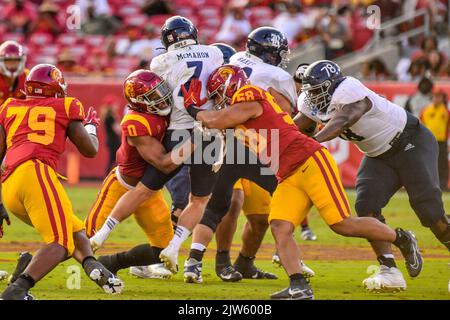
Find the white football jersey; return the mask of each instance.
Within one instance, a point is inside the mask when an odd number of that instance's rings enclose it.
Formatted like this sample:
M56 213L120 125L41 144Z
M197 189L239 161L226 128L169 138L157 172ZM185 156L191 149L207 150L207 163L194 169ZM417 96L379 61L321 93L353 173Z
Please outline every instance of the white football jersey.
M223 64L223 57L222 53L217 47L206 45L191 45L171 50L154 58L151 63L150 69L159 75L166 81L173 91L173 95L174 105L171 112L169 129L191 129L194 125L194 120L186 111L184 107L184 100L180 87L194 77L199 79L202 83L201 97L206 97L207 93L206 85L209 75L216 69ZM210 109L214 106L212 101L209 101L200 108L204 109Z
M265 63L259 58L253 55L243 51L237 53L230 58L230 64L241 67L246 72L251 84L266 90L271 87L287 98L291 105L295 107L297 99L296 87L292 76L284 70L282 68Z
M385 152L391 148L390 143L396 135L402 132L406 125L407 119L407 115L404 109L365 87L360 81L352 77L346 77L346 79L339 84L332 96L331 102L326 112L322 113L316 113L307 106L305 102L305 92L299 96L297 106L299 111L316 122L323 124L327 123L339 109L346 105L363 100L366 96L372 103L372 108L367 112L353 125L342 134L341 138L351 141L364 153L370 157L375 157Z

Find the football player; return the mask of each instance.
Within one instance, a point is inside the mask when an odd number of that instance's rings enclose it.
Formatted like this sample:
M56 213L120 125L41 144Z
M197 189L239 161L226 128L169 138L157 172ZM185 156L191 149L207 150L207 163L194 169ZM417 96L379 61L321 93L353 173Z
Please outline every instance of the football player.
M313 299L313 293L301 270L298 248L293 237L294 230L306 216L313 205L318 209L319 213L333 231L344 236L363 237L373 241L387 241L397 245L409 264L417 263L421 264L422 258L417 247L417 241L410 232L399 229L394 230L374 218L368 217L355 218L350 216L350 210L347 197L340 181L338 169L330 153L316 141L299 132L291 117L282 110L270 93L258 87L246 84L247 80L244 74L224 65L214 72L220 73L224 68L229 73L228 77L215 78L219 83L209 97L214 99L216 106L224 106L218 111L198 109L201 86L196 78L192 81L185 100L185 107L189 114L208 128L222 129L235 128L236 137L248 143L262 161L276 168L276 175L279 182L271 200L269 222L283 266L290 279L290 287L271 295L271 299ZM278 144L278 150L271 149Z
M45 243L31 260L22 273L3 291L2 299L29 299L28 290L65 259L72 256L81 263L88 276L108 293L121 293L124 284L94 258L85 233L83 223L73 214L71 203L59 180L56 168L60 156L64 151L67 136L75 145L81 154L87 157L94 157L98 150L97 128L100 122L92 107L86 117L81 102L75 98L65 96L67 85L60 70L49 64L39 64L32 69L25 82L27 99L23 100L9 98L0 109L0 155L5 164L2 173L2 202L0 206L3 217L6 212L3 205L21 220L36 229L42 237Z
M325 126L313 138L320 142L328 141L339 136L353 143L365 154L358 171L356 185L357 197L355 207L358 217L374 217L385 223L382 211L392 196L403 186L408 193L410 204L424 227L428 227L440 242L450 249L450 226L445 214L439 186L437 163L438 151L437 144L432 134L413 115L367 88L356 78L343 76L340 67L332 61L323 60L313 63L305 72L303 78L302 93L298 100L298 107L301 112L295 120L297 125L301 131L311 134L317 123ZM392 290L407 288L402 274L396 266L390 243L385 241L370 241L381 267L380 272L364 281L364 286L370 290ZM423 267L420 260L412 263L407 259L407 271L411 277L417 277Z
M26 57L23 47L15 41L8 40L0 45L0 105L10 97L20 99L25 99L24 84L28 70L25 69Z
M116 156L117 167L113 169L103 182L102 188L85 222L87 232L94 249L99 249L117 224L124 220L128 216L118 216L113 209L121 197L129 190L134 189L142 177L148 163L163 171L172 170L178 166L172 163L161 142L165 134L172 105L172 91L164 80L153 72L146 70L137 70L130 74L126 79L123 86L124 95L128 103L129 112L124 116L121 122L122 134L122 142ZM149 240L149 244L143 244L135 247L128 251L98 258L114 273L129 266L135 266L131 270L133 274L146 277L160 277L157 273L152 271L165 271L152 265L149 270L146 266L161 263L158 257L161 250L167 246L173 235L173 230L168 206L163 196L162 190L158 190L134 210L134 216ZM162 273L169 277L171 273Z

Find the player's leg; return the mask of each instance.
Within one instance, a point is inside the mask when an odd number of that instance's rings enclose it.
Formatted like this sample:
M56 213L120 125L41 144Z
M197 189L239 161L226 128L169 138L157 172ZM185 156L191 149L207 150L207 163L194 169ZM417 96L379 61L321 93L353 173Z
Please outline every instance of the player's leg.
M190 187L190 182L189 171L188 166L183 166L177 174L171 179L165 185L171 196L172 200L171 214L172 222L175 229L178 221L178 218L187 205L189 201Z
M198 283L202 281L201 273L202 261L205 250L211 241L218 226L229 210L233 192L233 187L239 176L239 171L232 165L224 164L219 173L218 183L215 186L213 192L201 221L195 228L193 232L191 248L189 256L184 265L184 271L185 281L189 283ZM232 268L231 272L225 272L225 281L238 281L243 277Z
M329 152L325 148L315 153L309 160L309 166L307 171L303 175L303 187L310 197L322 217L334 232L345 236L366 238L370 241L387 241L393 243L400 248L405 258L421 262L421 257L420 253L417 249L417 244L415 239L410 233L400 229L394 230L376 219L369 217L363 217L355 218L350 216L350 209L348 200L339 177L337 166ZM398 276L398 288L404 290L405 286ZM397 289L397 285L387 286Z
M2 294L2 299L25 299L30 288L52 270L69 255L73 252L74 246L73 242L71 221L67 219L64 209L55 194L54 182L49 177L49 167L37 161L28 161L19 166L3 184L3 194L5 206L13 213L22 216L27 214L30 222L44 239L45 245L39 249L23 272Z
M288 287L271 295L271 299L313 299L313 293L306 279L302 274L302 270L300 264L300 252L293 236L295 229L306 216L312 204L307 194L300 187L297 175L295 174L282 181L273 194L270 208L269 221L272 233L274 237L277 251L279 255L282 265L290 279L290 282Z
M200 222L215 184L217 180L218 174L212 170L212 166L207 164L202 163L200 164L194 164L190 165L189 169L191 185L191 195L190 193L189 203L180 215L174 236L170 242L169 246L161 252L161 258L172 272L177 272L177 264L179 248L182 244L189 236L194 229L195 226Z
M148 239L147 251L152 249L153 255L145 254L142 258L138 255L134 257L132 256L127 256L130 267L130 273L143 278L160 278L167 279L171 277L172 273L164 267L159 258L159 254L169 243L174 234L169 208L164 198L162 191L161 191L148 200L140 207L136 210L135 217L137 222L146 235ZM122 257L122 263L127 261Z
M216 252L215 265L216 273L222 280L234 282L242 279L242 275L238 272L236 272L231 262L230 254L233 238L237 228L237 223L244 201L244 191L240 188L235 188L239 181L235 186L231 200L230 208L225 216L217 228L216 233L216 245L217 249Z
M256 254L259 249L268 227L268 217L270 209L270 204L271 198L270 193L258 186L256 183L244 179L242 180L245 196L243 210L247 219L242 235L242 247L233 267L242 274L244 278L255 279L278 279L275 274L263 271L255 266L254 262Z
M382 213L382 208L386 206L389 200L401 186L400 180L389 159L384 159L364 157L359 168L356 181L356 194L357 192L355 207L356 212L359 217L373 217L385 224L385 219ZM391 243L386 241L369 241L380 265L381 272L364 280L366 287L380 290L384 287L389 288L393 288L392 283L397 282L401 288L405 288L404 284L405 282L401 273L396 264ZM391 280L393 274L395 280Z
M409 141L415 147L404 151L400 151L396 156L396 168L399 173L400 179L408 194L411 206L420 220L422 225L429 228L440 242L450 250L450 225L445 213L439 182L438 165L438 145L430 131L421 125L410 135Z
M100 248L120 221L111 215L113 209L121 197L127 192L127 188L121 185L117 178L116 170L114 168L105 179L93 205L85 220L85 226L87 235L91 238L91 243L94 251Z

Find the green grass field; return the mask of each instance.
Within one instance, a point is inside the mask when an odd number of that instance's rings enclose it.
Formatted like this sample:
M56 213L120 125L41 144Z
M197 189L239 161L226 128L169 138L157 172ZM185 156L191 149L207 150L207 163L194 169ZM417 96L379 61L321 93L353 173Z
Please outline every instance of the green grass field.
M406 278L408 286L407 291L391 294L375 294L366 292L360 282L370 274L366 271L369 266L377 264L367 242L361 239L346 238L333 234L314 211L310 216L310 224L319 238L316 242L298 241L306 262L317 274L311 281L316 299L428 299L435 300L450 299L450 294L448 290L450 276L449 255L429 231L421 226L409 206L406 194L398 193L383 213L392 227L400 226L415 231L425 259L423 271L417 279ZM67 284L73 283L69 267L78 265L74 260L67 261L59 266L32 289L33 295L39 300L54 299L221 299L231 300L242 299L268 299L270 294L285 287L288 282L287 277L282 269L274 267L270 260L273 247L273 239L269 231L256 264L261 268L275 273L279 276L279 280L246 280L231 284L222 282L214 273L214 256L215 242L209 247L203 267L204 284L184 284L181 271L170 280L150 280L138 279L128 274L128 270L119 271L119 275L125 282L125 290L121 295L111 296L106 295L87 278L81 269L80 289L68 289ZM11 249L0 251L0 269L12 273L22 243L40 241L40 237L34 230L12 216L12 225L5 227L6 235L0 242L0 247L17 247L17 253ZM102 249L100 253L111 252L145 242L146 238L133 219L129 219L115 229L108 241L113 244ZM76 213L79 217L84 218L92 203L98 190L94 188L67 188ZM235 236L232 257L236 256L239 250L241 230L246 218L241 215L238 230ZM180 255L179 265L183 264L190 243L188 240ZM399 267L407 278L402 258L397 250L396 255ZM446 209L450 213L450 194L446 194L444 198ZM354 203L354 192L349 191L351 202ZM6 285L6 281L1 281L0 286L1 292Z

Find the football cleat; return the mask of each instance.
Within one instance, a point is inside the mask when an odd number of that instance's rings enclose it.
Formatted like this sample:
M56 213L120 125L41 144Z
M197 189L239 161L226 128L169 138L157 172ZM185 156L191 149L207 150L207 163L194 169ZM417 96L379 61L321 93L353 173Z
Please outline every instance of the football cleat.
M189 258L189 259L185 261L184 268L184 281L187 283L202 283L203 281L202 274L202 262L197 260L193 258Z
M300 260L300 266L302 270L301 269L302 275L306 278L310 278L315 276L315 272L304 263L303 260Z
M139 278L148 279L169 279L172 277L172 273L166 268L165 267L163 263L159 263L161 264L155 264L147 266L136 266L130 267L130 274L131 274Z
M317 240L317 236L314 233L310 228L306 227L301 230L301 239L307 241L315 241Z
M244 279L272 279L270 280L278 279L278 276L272 273L264 271L260 269L253 265L249 268L245 270L240 268L235 265L234 267L236 271L237 271L241 274Z
M417 240L413 232L406 230L406 231L399 228L398 227L397 232L399 232L408 239L407 244L399 246L400 251L405 259L405 263L408 273L412 277L417 277L420 273L423 267L423 259L417 244Z
M103 241L99 241L101 240L97 238L99 237L96 237L97 233L96 235L89 239L92 250L94 253L103 246Z
M10 277L8 281L10 284L16 281L19 276L23 273L31 261L33 257L29 252L21 252L19 256L15 270L13 272Z
M0 298L2 299L0 300L34 300L34 298L31 294L30 295L26 289L14 283L11 283L5 290L2 294Z
M159 257L164 264L166 268L170 270L175 275L178 271L178 267L177 263L178 259L178 252L169 242L169 244L166 248L162 250L159 256Z
M224 266L220 271L216 269L216 273L218 277L222 280L226 282L236 282L242 280L243 278L242 274L236 270L234 268L232 265L227 265L229 266Z
M92 269L88 277L95 282L99 286L108 294L119 294L123 291L124 285L123 281L118 278L112 273L104 267L99 263L98 264L99 266Z
M8 278L8 272L1 270L0 271L0 281L4 280Z
M310 300L314 299L314 295L312 290L309 285L306 279L302 279L301 283L298 285L292 285L286 288L271 295L270 298L273 300Z
M363 287L372 292L397 292L405 290L407 286L402 274L398 268L392 267L390 268L386 266L381 265L378 273L364 280L363 281Z
M281 260L278 254L278 252L275 252L272 257L272 263L277 267L282 267Z

